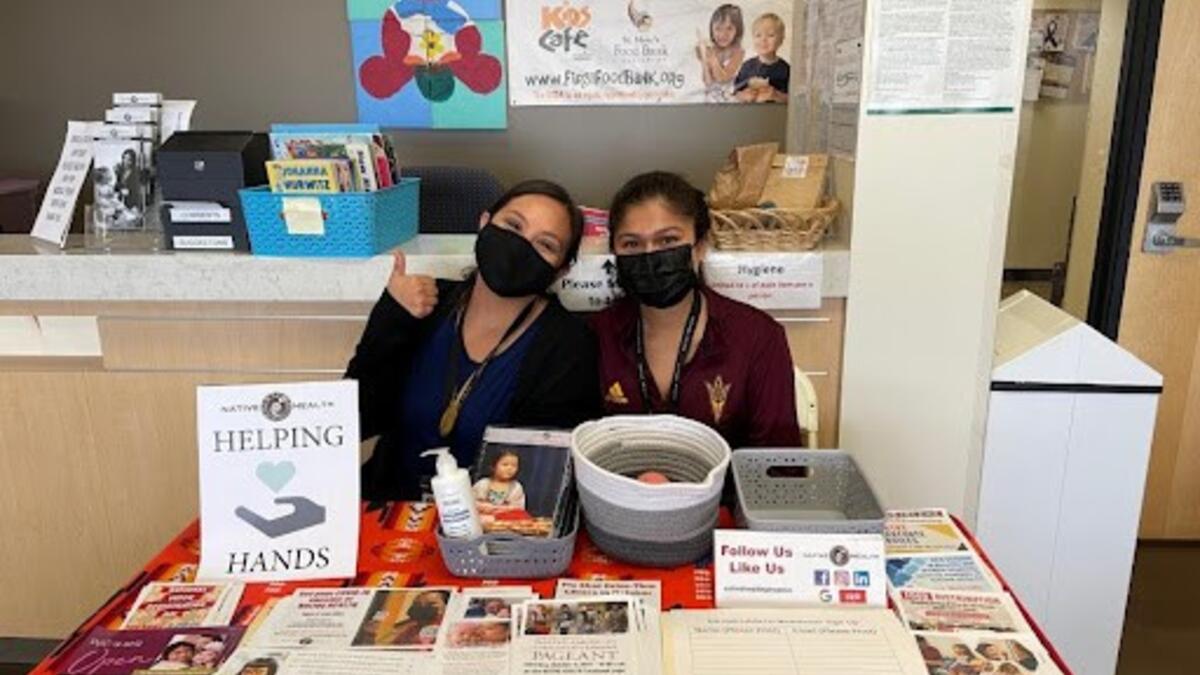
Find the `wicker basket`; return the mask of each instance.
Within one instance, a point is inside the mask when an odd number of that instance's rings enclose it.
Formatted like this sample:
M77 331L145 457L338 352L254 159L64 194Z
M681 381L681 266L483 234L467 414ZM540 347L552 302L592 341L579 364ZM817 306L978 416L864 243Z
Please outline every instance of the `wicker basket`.
M716 249L730 251L802 251L814 249L820 242L840 209L840 203L835 198L827 198L821 206L813 209L767 208L712 210L712 239Z

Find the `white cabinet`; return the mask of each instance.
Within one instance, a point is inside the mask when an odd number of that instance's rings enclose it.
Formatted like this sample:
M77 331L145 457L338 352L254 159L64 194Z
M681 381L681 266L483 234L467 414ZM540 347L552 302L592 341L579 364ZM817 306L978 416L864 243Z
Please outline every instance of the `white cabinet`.
M1004 300L999 311L995 361L986 432L976 532L983 546L1074 671L1085 675L1114 673L1117 660L1151 442L1162 379L1160 375L1096 331L1031 294L1023 292Z

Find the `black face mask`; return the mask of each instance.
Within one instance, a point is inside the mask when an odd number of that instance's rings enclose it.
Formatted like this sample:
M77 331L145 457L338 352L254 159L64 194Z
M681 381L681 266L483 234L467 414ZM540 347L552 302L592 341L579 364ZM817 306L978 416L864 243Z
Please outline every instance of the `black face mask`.
M688 244L647 253L616 256L618 282L626 292L648 306L661 309L677 304L699 283L693 265L693 246Z
M475 246L475 254L479 272L487 286L498 295L511 298L527 296L544 293L553 281L556 271L534 248L528 240L516 233L493 224L488 224L479 231Z

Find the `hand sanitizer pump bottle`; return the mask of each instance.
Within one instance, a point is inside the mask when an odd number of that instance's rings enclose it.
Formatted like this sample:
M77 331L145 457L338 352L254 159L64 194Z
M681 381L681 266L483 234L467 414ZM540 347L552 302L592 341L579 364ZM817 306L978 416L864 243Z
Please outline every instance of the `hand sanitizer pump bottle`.
M443 533L448 538L471 539L482 536L482 528L475 501L468 471L460 467L448 448L438 448L423 452L420 456L437 455L436 465L437 473L432 479L431 483Z

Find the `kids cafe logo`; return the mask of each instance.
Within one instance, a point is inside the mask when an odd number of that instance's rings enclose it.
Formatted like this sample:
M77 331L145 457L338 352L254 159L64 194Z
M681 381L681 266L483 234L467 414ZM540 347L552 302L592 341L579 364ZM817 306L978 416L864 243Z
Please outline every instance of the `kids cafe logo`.
M587 29L592 20L591 9L588 5L574 6L565 1L558 5L543 6L541 10L541 33L538 43L541 48L552 53L569 53L573 50L578 51L587 49L590 35Z

